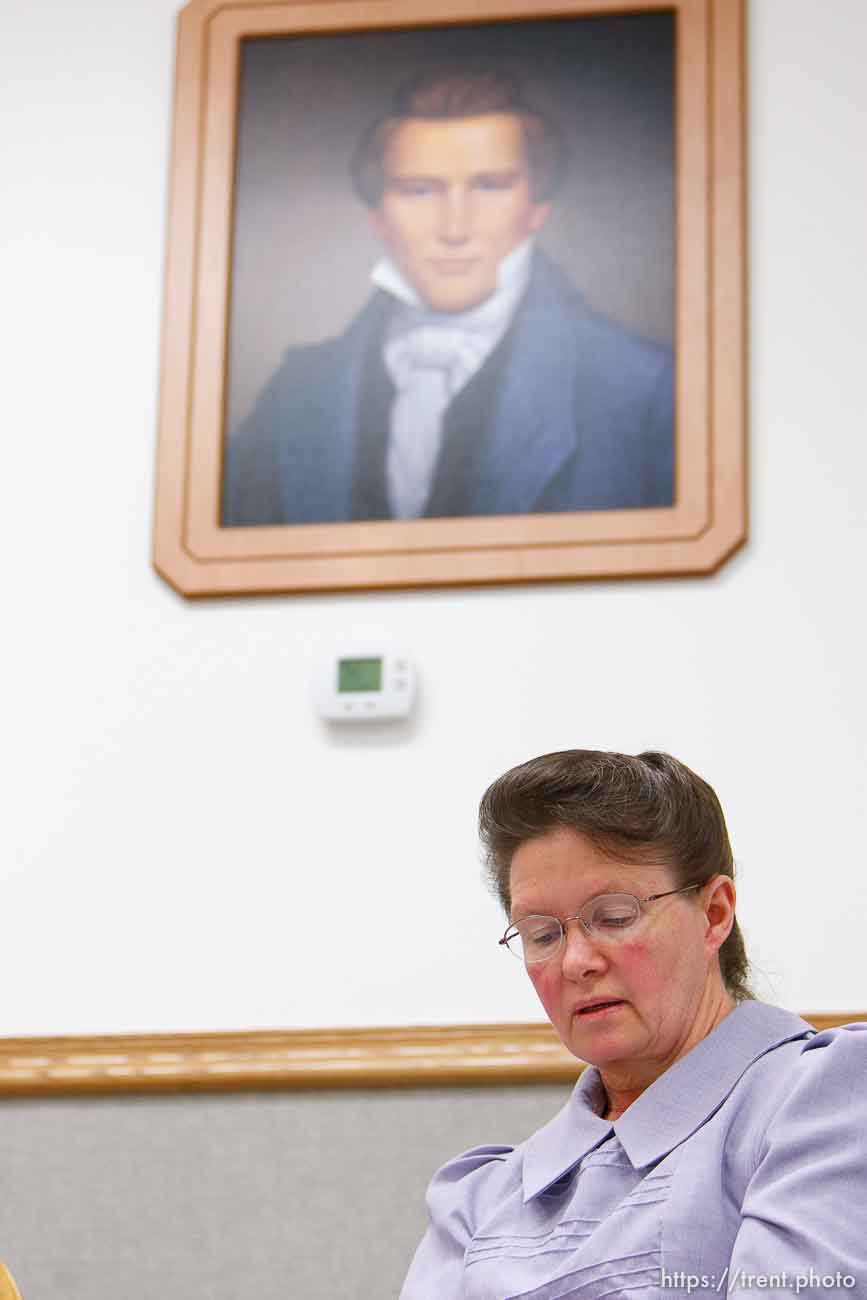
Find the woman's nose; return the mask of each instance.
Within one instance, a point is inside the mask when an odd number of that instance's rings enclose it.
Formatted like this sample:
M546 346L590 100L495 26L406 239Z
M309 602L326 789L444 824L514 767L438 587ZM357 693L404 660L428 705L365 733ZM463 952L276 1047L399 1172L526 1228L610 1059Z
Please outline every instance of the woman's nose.
M603 952L578 918L573 918L565 922L564 946L561 957L563 971L568 977L578 978L587 973L594 973L605 969L606 962Z

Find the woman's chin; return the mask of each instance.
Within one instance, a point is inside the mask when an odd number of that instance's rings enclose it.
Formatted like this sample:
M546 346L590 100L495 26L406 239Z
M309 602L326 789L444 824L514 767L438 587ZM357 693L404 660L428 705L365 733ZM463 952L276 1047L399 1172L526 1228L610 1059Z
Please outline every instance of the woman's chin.
M607 1015L597 1013L589 1019L577 1013L572 1017L567 1045L573 1053L581 1059L596 1066L626 1059L635 1053L638 1046L634 1039L634 1033L629 1033L629 1027L623 1024L625 1008L617 1008Z

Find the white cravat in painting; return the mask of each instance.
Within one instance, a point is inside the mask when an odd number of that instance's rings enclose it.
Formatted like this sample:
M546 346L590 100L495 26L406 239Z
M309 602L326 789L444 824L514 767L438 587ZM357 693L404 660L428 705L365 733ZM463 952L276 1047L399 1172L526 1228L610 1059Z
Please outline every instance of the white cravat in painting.
M496 291L479 306L460 313L441 313L430 310L390 258L379 262L372 274L374 284L392 294L402 303L388 329L383 358L397 391L391 410L386 468L389 505L393 518L417 518L423 513L431 488L442 439L444 415L449 403L477 371L505 334L529 280L532 256L532 240L527 239L500 263Z

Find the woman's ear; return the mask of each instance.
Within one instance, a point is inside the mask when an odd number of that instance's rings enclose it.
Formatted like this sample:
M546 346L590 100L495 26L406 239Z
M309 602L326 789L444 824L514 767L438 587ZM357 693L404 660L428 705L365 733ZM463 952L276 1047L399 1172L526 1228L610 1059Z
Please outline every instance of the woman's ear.
M708 882L700 895L703 905L706 921L705 941L710 952L717 952L729 935L733 927L735 919L736 889L732 878L722 875L717 875Z

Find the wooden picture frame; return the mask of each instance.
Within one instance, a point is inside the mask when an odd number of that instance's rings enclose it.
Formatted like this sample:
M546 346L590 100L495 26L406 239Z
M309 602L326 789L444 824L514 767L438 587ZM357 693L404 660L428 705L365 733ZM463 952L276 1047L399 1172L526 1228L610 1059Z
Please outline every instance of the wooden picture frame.
M744 0L561 0L556 6L524 0L397 0L315 0L311 3L258 3L254 0L191 0L179 20L154 540L154 566L175 589L187 596L393 588L711 573L742 544L746 535L746 420L744 178ZM420 31L479 32L484 24L519 32L522 23L564 23L670 14L674 32L674 262L673 325L675 370L673 503L665 506L536 510L398 519L387 518L224 526L221 503L225 456L232 301L241 55L250 41L287 37L343 40L380 33L384 41Z

